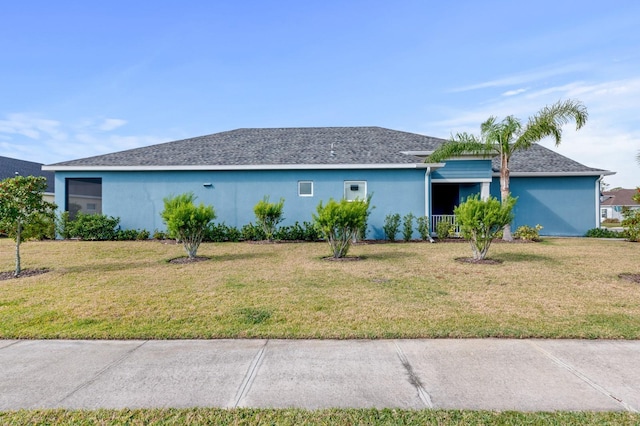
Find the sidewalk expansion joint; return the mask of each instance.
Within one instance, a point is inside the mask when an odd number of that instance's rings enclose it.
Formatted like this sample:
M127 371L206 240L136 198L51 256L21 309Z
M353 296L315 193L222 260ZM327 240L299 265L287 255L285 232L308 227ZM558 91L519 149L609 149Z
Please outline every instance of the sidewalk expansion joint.
M638 409L627 403L620 398L616 397L609 391L592 380L586 375L573 366L557 357L534 342L530 340L528 342L537 350L559 366L565 369L596 390L617 403L627 411L637 413Z
M5 346L0 347L0 351L1 350L12 347L13 346L20 343L24 342L24 340L17 340Z
M110 363L96 373L91 379L80 385L60 399L58 402L60 404L73 395L79 391L97 381L99 377L100 377L115 366L120 364L129 357L136 351L149 341L143 341L138 345L131 349L125 352L121 357Z
M267 344L270 342L267 339L264 344L257 353L254 357L237 392L233 401L229 408L237 408L242 400L246 397L257 375L260 365L261 365L265 355Z
M423 385L416 373L414 372L413 368L408 359L396 341L394 341L396 352L403 366L408 374L409 382L416 388L418 395L420 399L427 408L432 409L433 405L431 398L427 391L425 390Z

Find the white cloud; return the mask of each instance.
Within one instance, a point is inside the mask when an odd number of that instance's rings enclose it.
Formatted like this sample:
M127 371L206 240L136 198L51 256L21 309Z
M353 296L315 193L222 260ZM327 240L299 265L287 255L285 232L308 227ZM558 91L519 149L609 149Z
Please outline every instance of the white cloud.
M514 96L525 92L529 89L521 88L520 89L510 90L506 92L503 93L502 96Z
M520 73L475 84L451 89L450 92L464 92L490 88L510 86L515 86L561 75L577 72L589 68L589 65L582 63L549 67L544 69L535 70L530 72Z
M127 123L127 120L109 118L87 119L79 123L70 124L55 120L47 119L35 115L23 113L19 114L10 114L0 121L0 155L48 164L145 146L166 141L166 139L148 135L126 135L110 133Z
M66 138L66 134L60 130L60 122L55 120L43 119L36 116L32 116L25 114L8 114L4 120L0 120L0 133L8 134L12 134L24 136L30 139L38 140L42 137L50 137L58 140Z
M109 131L114 130L126 124L127 122L126 120L118 119L106 118L108 119L104 119L102 123L98 126L99 129L105 131Z

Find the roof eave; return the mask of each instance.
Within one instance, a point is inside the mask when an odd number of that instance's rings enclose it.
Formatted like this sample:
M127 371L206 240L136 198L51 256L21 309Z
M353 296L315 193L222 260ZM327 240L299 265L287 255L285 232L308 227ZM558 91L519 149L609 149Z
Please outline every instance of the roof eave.
M322 170L370 169L426 169L431 168L431 170L444 167L443 163L421 163L366 164L283 164L261 165L182 165L156 166L81 166L47 165L42 167L43 170L62 172L88 172L107 171L111 172L116 171L226 171L241 170L245 171L250 170L307 170L311 169Z
M509 177L550 177L573 176L608 176L616 174L616 172L609 171L603 170L594 170L592 171L564 172L511 172ZM500 177L500 172L493 172L492 176L496 177Z

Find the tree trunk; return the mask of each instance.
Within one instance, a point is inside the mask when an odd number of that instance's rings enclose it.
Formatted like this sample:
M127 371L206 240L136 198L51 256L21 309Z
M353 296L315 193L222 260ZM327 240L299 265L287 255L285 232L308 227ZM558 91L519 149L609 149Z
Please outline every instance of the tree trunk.
M504 203L510 195L510 186L509 182L510 176L510 171L508 167L508 156L503 153L501 155L500 183L501 189L501 203ZM503 241L512 241L513 239L511 231L511 225L507 224L503 229Z
M22 226L20 222L18 224L16 236L16 266L14 276L17 277L20 275L21 271L20 254L20 249L19 251L21 240L21 236Z

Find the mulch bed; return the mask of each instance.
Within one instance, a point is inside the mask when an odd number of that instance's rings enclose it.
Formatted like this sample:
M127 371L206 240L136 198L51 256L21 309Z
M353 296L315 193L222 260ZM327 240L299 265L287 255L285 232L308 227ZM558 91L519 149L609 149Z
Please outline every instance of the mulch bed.
M619 278L636 283L640 284L640 274L624 273L618 275Z
M175 264L187 264L205 261L210 260L210 258L209 257L201 256L197 256L193 258L183 257L174 258L169 260L168 263Z
M23 278L33 276L35 276L46 273L50 271L49 269L23 269L18 277L14 277L14 271L6 272L0 272L0 281L12 279L17 278Z
M455 258L456 261L462 263L481 264L492 265L496 265L501 264L504 262L502 260L492 259L487 258L483 259L477 259L465 257L463 258Z
M345 262L354 261L358 261L364 259L361 257L354 256L350 256L339 258L334 258L333 256L330 256L326 257L321 258L326 261Z

